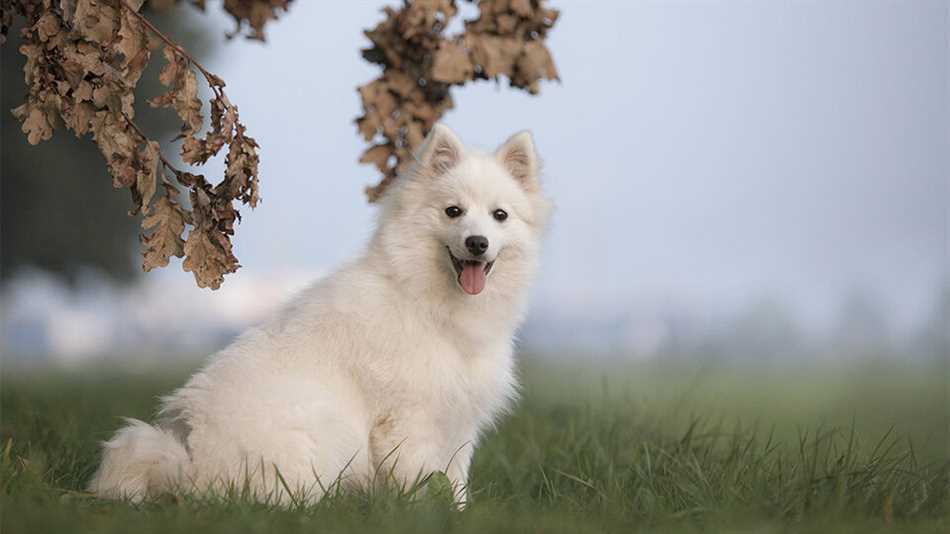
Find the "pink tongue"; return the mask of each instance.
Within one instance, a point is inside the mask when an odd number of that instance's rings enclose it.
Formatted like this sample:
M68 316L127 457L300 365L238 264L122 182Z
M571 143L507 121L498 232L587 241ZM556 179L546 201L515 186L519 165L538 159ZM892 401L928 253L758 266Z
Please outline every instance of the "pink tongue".
M465 292L471 295L477 295L484 289L486 281L486 275L483 263L472 264L466 263L459 277L459 282Z

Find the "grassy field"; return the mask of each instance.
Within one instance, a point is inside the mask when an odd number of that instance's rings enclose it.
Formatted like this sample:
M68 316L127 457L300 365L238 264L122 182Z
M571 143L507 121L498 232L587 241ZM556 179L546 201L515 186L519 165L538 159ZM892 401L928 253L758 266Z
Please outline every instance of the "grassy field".
M949 527L947 374L945 365L874 364L745 369L727 365L616 364L604 369L586 365L544 364L536 358L523 366L524 396L516 411L489 435L476 454L471 483L472 504L458 512L444 496L431 490L426 498L382 491L355 495L333 495L312 508L279 509L247 502L238 497L208 499L170 495L140 506L98 501L81 491L97 462L97 444L120 424L119 416L150 417L157 396L179 385L188 370L124 369L103 365L70 370L4 369L0 392L0 493L2 533L79 532L578 532L947 532Z

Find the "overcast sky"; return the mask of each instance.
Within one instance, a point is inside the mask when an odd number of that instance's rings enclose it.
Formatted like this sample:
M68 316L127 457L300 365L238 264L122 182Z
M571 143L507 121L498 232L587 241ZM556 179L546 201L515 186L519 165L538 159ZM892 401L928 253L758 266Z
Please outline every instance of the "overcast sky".
M707 309L731 308L764 296L783 298L808 317L829 317L844 294L857 288L874 291L903 318L928 307L936 287L948 279L948 208L950 188L950 5L944 1L606 1L555 1L563 13L548 41L564 82L545 84L538 98L490 82L453 90L457 107L444 118L466 142L490 148L514 131L531 128L545 163L545 187L557 205L535 299L552 306L673 304ZM362 187L377 180L373 168L355 164L365 146L351 122L361 112L355 87L377 75L379 69L361 60L358 50L368 44L361 32L379 21L381 2L297 2L279 22L269 26L266 46L238 41L222 45L206 63L228 82L228 94L261 147L263 205L246 216L236 236L237 254L248 271L326 270L357 253L368 235L373 209L364 202ZM211 8L210 23L223 31L231 24ZM191 276L167 268L160 276Z

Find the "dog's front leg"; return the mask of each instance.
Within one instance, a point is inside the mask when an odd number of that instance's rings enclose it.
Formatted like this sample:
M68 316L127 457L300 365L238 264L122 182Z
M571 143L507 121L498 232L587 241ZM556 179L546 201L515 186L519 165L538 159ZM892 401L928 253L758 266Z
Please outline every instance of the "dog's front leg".
M443 470L438 461L440 437L434 426L419 420L399 419L389 416L380 421L371 433L370 440L377 482L390 483L405 490L410 490L432 472Z
M450 460L444 470L446 474L453 486L454 494L454 498L460 507L464 507L468 501L468 485L469 471L475 445L475 437L464 442L451 452Z
M406 491L416 488L426 477L435 472L444 472L452 484L456 501L463 502L468 498L466 489L468 470L474 448L474 442L469 440L451 446L444 430L434 424L417 417L404 418L386 417L379 422L372 431L370 440L377 482L392 483Z

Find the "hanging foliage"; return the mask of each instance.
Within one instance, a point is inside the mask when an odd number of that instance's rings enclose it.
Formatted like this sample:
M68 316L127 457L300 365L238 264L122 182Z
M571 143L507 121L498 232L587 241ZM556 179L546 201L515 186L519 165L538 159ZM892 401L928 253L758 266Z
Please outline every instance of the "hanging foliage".
M236 205L256 206L259 202L258 145L239 118L238 107L227 98L224 81L204 67L140 13L144 0L0 0L0 44L17 16L25 19L19 51L25 56L26 100L12 111L30 145L50 139L55 129L62 128L95 141L106 162L114 187L128 189L132 204L129 214L143 214L141 237L144 271L168 265L171 257L183 258L183 270L193 273L198 286L217 289L226 275L240 268L230 241L240 214ZM362 56L384 67L380 77L359 88L364 114L356 120L360 134L371 144L359 161L374 164L384 177L366 192L372 202L410 161L412 150L453 103L449 88L476 80L507 79L510 85L537 94L540 80L557 80L558 74L544 40L559 14L539 0L479 0L479 16L465 22L461 35L444 36L445 29L458 11L455 0L405 0L401 8L385 7L385 20L365 33L372 43ZM151 107L171 109L183 123L176 140L182 162L196 169L224 150L225 174L213 182L191 169L178 169L164 157L158 143L135 123L136 87L154 52L160 48L164 63L159 77L167 92L147 101ZM290 0L224 0L223 8L235 21L235 30L229 35L264 41L264 26L288 9ZM207 84L212 94L207 104L198 97L199 82ZM175 4L178 0L151 0L148 6L158 9ZM178 202L179 187L188 191L190 207ZM205 10L205 0L189 0L189 4ZM210 109L210 120L206 122L203 110Z
M211 73L140 14L143 0L65 0L21 1L2 0L2 35L4 39L16 14L26 19L19 51L27 58L24 73L26 95L24 103L11 111L31 145L50 139L55 128L65 128L79 137L90 135L105 159L114 187L128 189L132 200L130 216L142 212L143 270L167 266L171 257L184 257L183 270L192 272L199 287L219 288L224 276L240 268L231 246L235 222L241 218L234 202L254 207L258 204L258 144L240 120L238 109L224 93L225 82ZM173 110L183 123L178 137L181 158L186 164L199 166L226 148L226 171L214 185L202 175L178 169L162 155L159 145L135 124L135 90L142 74L158 46L165 63L159 77L168 92L147 101L150 106ZM263 25L287 7L288 0L228 0L223 7L237 20L237 32L247 25L249 38L263 40ZM199 96L199 76L211 89L209 129L201 136L205 123ZM190 197L190 209L177 201L179 185L185 187ZM203 0L191 3L203 9Z
M385 188L410 163L413 151L432 127L453 105L450 89L473 81L507 79L510 85L536 95L540 90L540 80L558 80L558 72L544 40L556 21L560 12L544 6L544 0L479 0L479 17L464 22L464 33L448 37L443 33L458 10L455 0L419 0L405 2L401 8L384 7L385 19L374 28L365 32L373 46L362 51L367 61L381 65L383 69L379 77L358 88L362 100L363 114L355 120L359 132L371 146L361 155L360 162L375 165L382 174L381 182L365 190L370 201L377 200Z

